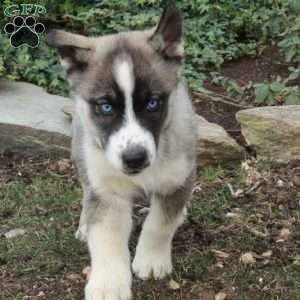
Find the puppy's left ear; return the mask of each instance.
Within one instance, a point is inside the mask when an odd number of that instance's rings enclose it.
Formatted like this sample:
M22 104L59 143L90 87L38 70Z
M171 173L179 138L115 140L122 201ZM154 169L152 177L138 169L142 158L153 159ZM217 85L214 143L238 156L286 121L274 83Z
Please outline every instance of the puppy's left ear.
M174 1L168 1L158 25L154 34L150 37L150 42L154 49L167 59L175 59L180 60L183 58L184 54L182 37L183 27L182 15L180 11L176 7Z
M75 82L75 80L79 79L81 75L88 65L90 57L92 53L92 45L91 41L88 37L59 30L52 30L47 33L46 40L48 45L57 49L61 57L61 63L66 72L67 77L70 82Z

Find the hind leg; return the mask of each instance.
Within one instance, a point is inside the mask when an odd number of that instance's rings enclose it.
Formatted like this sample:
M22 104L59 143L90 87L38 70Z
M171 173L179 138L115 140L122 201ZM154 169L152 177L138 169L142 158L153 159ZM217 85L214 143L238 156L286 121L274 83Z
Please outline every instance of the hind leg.
M184 188L180 189L168 196L153 195L151 202L150 212L145 221L137 247L135 257L132 266L135 274L142 279L146 279L152 276L158 279L163 277L172 272L171 246L173 237L178 227L180 226L184 219L186 202L190 197L191 185L189 185Z

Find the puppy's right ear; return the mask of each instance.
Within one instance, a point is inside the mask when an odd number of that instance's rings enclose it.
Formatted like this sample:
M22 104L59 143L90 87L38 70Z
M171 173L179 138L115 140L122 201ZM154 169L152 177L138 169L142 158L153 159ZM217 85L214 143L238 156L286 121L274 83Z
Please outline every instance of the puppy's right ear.
M173 59L181 61L183 57L183 41L182 43L183 27L182 14L176 7L174 1L170 0L167 3L155 32L153 36L150 38L150 42L156 51L160 53L164 57L169 59Z
M46 40L47 44L52 47L57 48L61 57L61 62L62 66L65 70L68 78L72 81L76 78L73 77L76 76L76 77L82 73L88 65L92 50L92 45L91 40L87 37L81 35L69 33L61 30L52 30L47 33Z

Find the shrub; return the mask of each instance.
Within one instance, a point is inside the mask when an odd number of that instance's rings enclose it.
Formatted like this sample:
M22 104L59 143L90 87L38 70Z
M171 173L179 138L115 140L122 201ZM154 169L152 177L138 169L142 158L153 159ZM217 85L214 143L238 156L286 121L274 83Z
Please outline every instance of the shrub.
M255 55L260 44L266 43L271 39L276 41L281 39L279 46L286 52L287 59L293 61L299 61L299 50L300 46L299 33L299 27L295 22L300 5L298 0L204 0L182 0L177 3L185 15L186 60L185 73L191 86L195 89L199 88L209 72L218 70L224 61L233 60L245 55ZM67 0L62 3L52 0L41 0L38 4L44 4L48 11L47 16L48 20L55 20L55 25L71 31L92 35L100 35L127 30L138 29L155 25L161 12L162 0L93 0L87 1ZM0 41L0 75L14 79L28 81L44 87L49 91L55 93L65 94L66 90L55 51L46 46L42 38L39 48L33 49L23 47L16 49L10 47L8 38L4 34ZM10 4L14 1L4 0L5 6Z

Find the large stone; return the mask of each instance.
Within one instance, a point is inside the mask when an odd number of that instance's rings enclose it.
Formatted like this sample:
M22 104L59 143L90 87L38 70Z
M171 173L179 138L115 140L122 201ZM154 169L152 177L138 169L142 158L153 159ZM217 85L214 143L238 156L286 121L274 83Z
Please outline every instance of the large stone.
M64 156L69 155L70 150L70 123L62 110L64 106L73 102L70 99L58 96L51 95L47 93L41 88L31 84L22 82L15 82L2 79L0 81L0 150L10 149L15 152L19 152L26 156L41 154L49 156Z
M198 130L199 134L198 149L198 165L203 166L219 164L225 164L230 163L234 161L238 161L244 158L244 151L242 147L231 137L228 134L222 127L216 124L208 122L207 120L200 116L198 116Z
M286 162L295 159L300 159L300 106L296 105L292 105L289 106L262 107L244 110L237 113L237 120L241 123L242 132L248 144L254 147L259 158L275 160L281 162Z
M34 85L22 82L14 82L0 79L0 150L8 149L26 156L32 156L39 154L50 156L69 156L70 148L70 122L73 112L73 103L70 99L58 96L51 95L47 93L41 88ZM202 166L212 164L218 164L243 159L243 149L226 132L223 128L216 124L210 123L203 118L199 116L199 150L198 163Z

